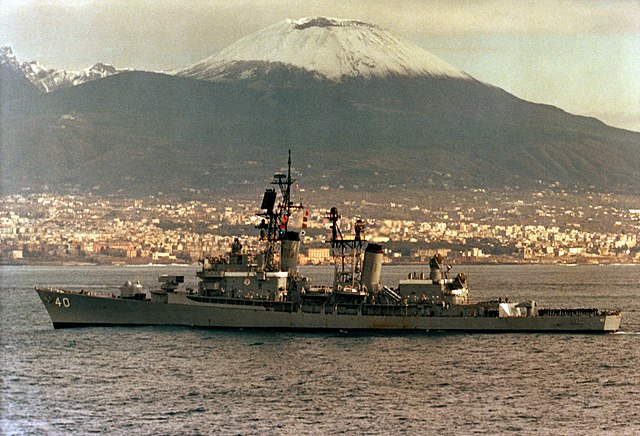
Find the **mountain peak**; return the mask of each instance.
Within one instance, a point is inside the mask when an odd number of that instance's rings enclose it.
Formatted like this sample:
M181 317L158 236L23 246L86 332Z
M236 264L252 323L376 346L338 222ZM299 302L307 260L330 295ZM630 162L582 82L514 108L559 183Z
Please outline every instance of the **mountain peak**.
M82 71L71 71L59 70L48 68L40 64L36 61L26 61L22 62L18 60L10 46L0 46L0 64L7 64L16 72L22 75L37 87L41 92L50 92L57 89L77 85L101 78L116 74L121 71L110 65L99 62L88 68Z
M303 30L312 27L328 28L329 27L367 27L378 28L378 26L360 21L347 19L341 19L326 17L308 17L296 20L288 19L287 21L293 24L294 28L298 30Z
M101 71L105 71L114 72L117 70L114 66L100 62L96 63L87 70Z
M338 82L347 78L375 78L397 76L416 77L420 76L461 78L468 79L468 75L439 58L398 35L373 24L355 20L324 17L310 17L295 20L287 19L245 37L218 53L177 73L181 75L206 80L228 79L231 69L237 75L239 63L248 63L247 72L239 74L240 77L252 77L250 69L256 70L256 62L266 64L283 65L308 71L320 78Z
M0 46L0 62L4 63L7 62L15 62L15 55L13 52L12 48L9 46Z

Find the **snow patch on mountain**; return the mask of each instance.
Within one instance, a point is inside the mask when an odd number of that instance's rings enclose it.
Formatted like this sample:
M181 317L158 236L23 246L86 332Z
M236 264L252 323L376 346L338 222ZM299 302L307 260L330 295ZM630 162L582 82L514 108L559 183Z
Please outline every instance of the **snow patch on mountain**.
M40 90L44 92L50 92L59 88L69 87L77 85L116 74L122 71L117 69L113 66L101 63L97 63L90 67L81 71L70 71L51 69L43 66L36 61L20 62L16 57L11 47L4 46L0 48L0 64L7 64L12 68L22 74L28 79Z
M276 63L304 69L322 78L338 82L346 78L376 78L394 76L418 77L423 76L470 79L470 76L397 34L374 25L360 21L321 17L313 17L296 20L287 19L245 37L218 53L176 73L180 75L205 80L218 80L227 78L229 67L244 62L257 62Z

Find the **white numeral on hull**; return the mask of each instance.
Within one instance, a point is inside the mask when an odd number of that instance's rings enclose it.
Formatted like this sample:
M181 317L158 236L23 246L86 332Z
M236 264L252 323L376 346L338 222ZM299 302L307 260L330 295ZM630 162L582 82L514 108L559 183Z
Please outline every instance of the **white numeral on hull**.
M70 307L70 302L68 298L67 297L63 297L61 300L60 297L57 297L54 304L55 304L59 307L63 307L67 308Z

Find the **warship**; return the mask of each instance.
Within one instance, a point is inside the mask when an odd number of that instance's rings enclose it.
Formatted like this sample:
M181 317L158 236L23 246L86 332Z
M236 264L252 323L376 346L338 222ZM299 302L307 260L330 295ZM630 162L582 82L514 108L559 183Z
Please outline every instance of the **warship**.
M287 172L275 174L270 188L265 191L258 215L262 218L258 226L261 249L254 252L244 248L236 237L228 255L218 257L204 257L197 275L199 282L197 289L182 289L184 275L161 275L159 289L144 290L140 283L127 281L120 289L120 295L42 287L35 288L55 328L98 326L133 326L166 325L214 328L326 331L454 331L477 332L614 332L620 329L621 315L619 311L577 308L561 309L539 307L535 301L513 302L505 298L476 302L470 301L467 276L463 273L452 274L443 257L435 253L429 264L429 274L413 273L393 287L383 285L381 279L384 251L380 244L365 241L365 221L356 219L349 235L342 234L339 211L334 207L327 212L331 233L328 242L334 265L333 283L323 286L316 285L298 272L298 253L305 228L306 212L301 204L292 202L291 188L295 181L291 174L291 155L289 151Z

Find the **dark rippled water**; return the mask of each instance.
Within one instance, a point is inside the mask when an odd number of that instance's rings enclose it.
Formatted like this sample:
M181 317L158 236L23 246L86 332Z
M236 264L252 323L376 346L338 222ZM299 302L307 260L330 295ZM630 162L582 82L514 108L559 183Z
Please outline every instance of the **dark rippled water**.
M1 349L0 430L5 434L147 433L152 434L467 434L471 433L566 434L639 434L640 423L640 266L478 266L465 268L477 299L502 296L518 299L535 299L545 306L609 307L624 310L623 333L608 335L544 334L423 334L395 335L313 334L168 328L92 328L55 331L32 286L40 284L113 290L126 280L139 278L147 286L155 285L157 275L177 271L193 281L194 268L122 267L1 267L0 272ZM406 276L410 268L388 267L383 271L389 285ZM312 268L303 271L316 278L327 277L328 269Z

